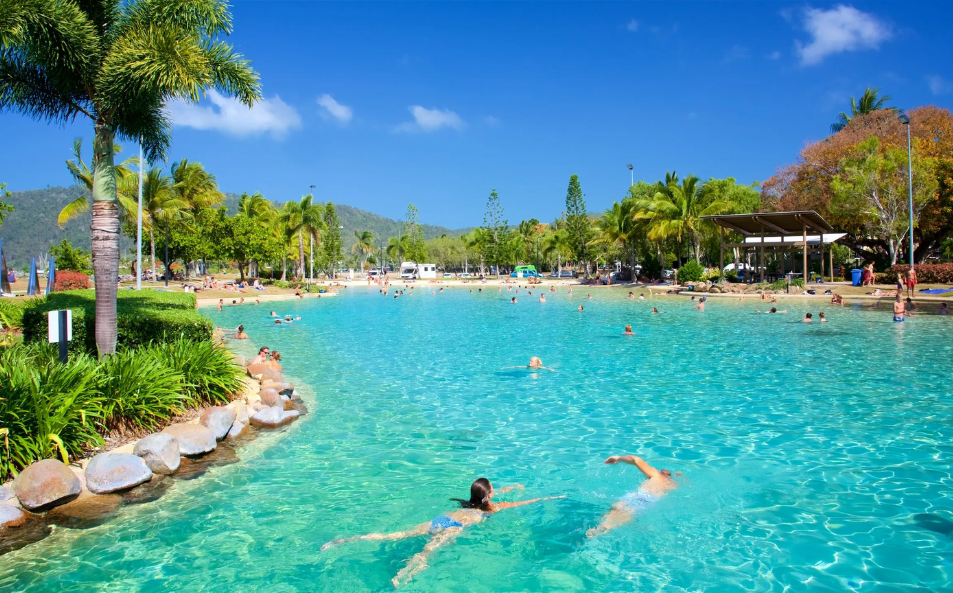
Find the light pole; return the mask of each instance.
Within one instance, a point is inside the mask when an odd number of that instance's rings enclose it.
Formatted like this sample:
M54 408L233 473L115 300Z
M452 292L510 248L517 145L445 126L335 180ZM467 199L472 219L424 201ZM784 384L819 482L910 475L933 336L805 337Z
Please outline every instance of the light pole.
M136 282L136 289L141 291L141 281L142 273L141 269L142 263L142 242L143 196L143 156L142 141L140 136L139 149L139 177L138 200L137 227L137 254L136 271L137 275Z
M313 240L314 238L313 233L309 233L310 237L310 273L309 278L308 289L310 292L310 285L313 281L313 247L314 249ZM315 187L315 185L310 185L312 201Z
M628 164L627 167L630 171L630 186L635 184L634 183L634 168L632 164Z
M898 118L901 123L906 126L908 141L908 178L909 200L909 236L910 248L909 259L911 270L914 269L914 248L913 225L914 212L913 209L912 183L912 155L910 129L910 119L905 113L901 111Z

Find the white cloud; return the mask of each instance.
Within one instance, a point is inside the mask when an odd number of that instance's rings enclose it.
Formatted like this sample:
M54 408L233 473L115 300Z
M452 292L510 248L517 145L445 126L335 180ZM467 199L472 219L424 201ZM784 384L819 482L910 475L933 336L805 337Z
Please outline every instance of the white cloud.
M317 100L318 105L324 108L322 112L323 116L330 116L345 125L350 122L353 116L353 109L337 102L333 97L328 94L322 94Z
M770 53L766 55L766 57L771 60L776 60L780 59L781 55L781 51L774 51Z
M639 23L636 19L632 19L626 24L626 29L631 32L635 32L638 31L639 27Z
M483 117L486 124L492 127L497 127L501 125L501 120L494 116L491 115Z
M878 48L880 43L890 38L893 33L889 26L872 15L843 4L828 10L810 8L805 11L804 29L811 35L812 39L805 47L798 41L797 46L803 65L819 64L828 55L849 51Z
M736 44L727 52L723 60L724 63L728 63L734 61L749 58L749 52L747 48L739 44Z
M449 110L441 110L436 108L430 109L417 105L408 108L414 118L415 122L404 122L395 128L395 132L432 132L447 127L458 130L462 130L466 125L462 119L455 113Z
M212 106L205 106L178 100L170 102L167 106L167 110L174 125L194 128L200 130L213 130L236 136L244 136L265 133L281 136L290 130L301 127L301 120L296 110L281 100L277 95L270 99L262 99L250 109L237 99L223 96L213 89L207 94Z
M927 77L927 81L932 94L937 95L945 94L951 92L953 89L953 84L938 75L932 75Z

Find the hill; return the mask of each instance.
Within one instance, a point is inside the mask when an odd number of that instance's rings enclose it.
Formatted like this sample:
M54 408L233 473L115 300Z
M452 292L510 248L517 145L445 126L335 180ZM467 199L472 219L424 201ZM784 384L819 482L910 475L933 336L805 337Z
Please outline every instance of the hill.
M3 250L9 264L17 269L29 266L30 257L43 258L51 245L59 243L63 238L86 250L90 250L90 237L89 233L90 215L87 213L70 222L61 230L56 223L56 217L63 206L84 193L85 189L79 186L67 187L50 187L43 189L12 192L12 196L2 200L14 206L15 210L9 213L0 229L0 238L3 242ZM349 252L354 240L355 231L370 230L376 238L387 241L389 237L396 236L402 228L401 222L343 204L334 204L340 224L345 252ZM446 234L452 236L464 234L472 229L450 229L445 227L422 224L425 238L430 239ZM119 247L125 258L134 253L135 245L134 239L123 236ZM226 197L225 204L230 214L235 213L240 195L228 193Z

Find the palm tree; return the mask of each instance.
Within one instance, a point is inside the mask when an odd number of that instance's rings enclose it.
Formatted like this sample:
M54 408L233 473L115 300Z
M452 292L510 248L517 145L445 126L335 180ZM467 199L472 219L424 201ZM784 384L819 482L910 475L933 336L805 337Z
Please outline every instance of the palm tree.
M363 273L364 267L365 257L375 250L374 237L370 231L366 230L362 231L353 231L356 239L352 247L351 252L360 256L361 262L361 270Z
M143 230L149 233L150 248L153 276L153 283L156 279L155 232L160 221L167 228L171 221L179 217L181 212L188 209L188 204L174 191L172 178L163 174L161 168L151 168L144 174L142 195L143 205ZM138 175L129 175L120 185L119 195L138 195Z
M385 248L386 255L396 262L399 267L402 262L402 255L412 250L413 246L410 244L409 235L403 235L399 237L390 237L387 245Z
M663 240L674 237L680 246L684 237L688 238L690 247L693 251L696 262L700 262L700 227L703 216L723 213L731 208L727 201L716 201L706 204L701 193L697 177L690 175L679 184L677 173L666 174L666 182L652 198L636 200L635 205L634 220L648 220L648 238L660 245Z
M849 116L843 112L839 114L837 122L831 124L831 132L835 133L846 127L855 116L870 113L877 110L886 109L897 109L894 107L890 107L883 105L892 98L889 95L877 96L881 89L868 87L864 92L859 102L852 96L851 99L851 115Z
M605 246L618 246L623 253L628 253L634 281L635 255L632 245L633 236L638 226L634 216L635 204L632 199L624 199L621 203L615 202L596 223L596 230L595 237L592 243Z
M81 151L82 139L78 138L74 140L73 152L75 160L66 160L66 166L75 182L83 185L88 191L92 191L93 183L93 175L87 164L83 161ZM57 218L57 223L61 228L69 221L90 210L90 204L85 196L81 196L64 206ZM124 221L136 220L137 198L132 197L135 193L131 194L119 192L118 198L120 211ZM129 168L134 164L138 165L138 158L130 158L114 168L116 177L119 183L134 175ZM121 147L116 143L113 148L114 155L121 152Z
M553 232L545 236L542 241L543 255L548 258L551 258L555 255L557 262L556 270L558 275L561 271L561 261L562 255L569 253L570 249L568 234L564 229L554 228Z
M298 202L286 202L279 215L293 237L296 233L298 237L298 245L299 263L298 274L303 277L305 268L304 261L304 243L303 238L306 233L318 244L320 240L320 233L326 228L322 217L324 209L320 203L313 203L313 194L308 194Z
M34 0L8 0L3 3L0 34L0 108L58 123L72 122L78 115L88 118L94 127L91 241L96 293L95 339L100 355L114 353L117 336L116 306L120 224L113 148L116 137L141 142L149 161L163 160L170 141L171 125L163 108L168 101L179 98L195 102L211 87L250 106L260 98L259 80L249 63L218 38L231 32L231 19L224 0L181 0L173 3L154 0L61 0L46 2Z
M270 215L274 212L273 205L260 192L256 192L251 195L243 193L239 199L237 215L243 215L251 219L255 219L264 223Z

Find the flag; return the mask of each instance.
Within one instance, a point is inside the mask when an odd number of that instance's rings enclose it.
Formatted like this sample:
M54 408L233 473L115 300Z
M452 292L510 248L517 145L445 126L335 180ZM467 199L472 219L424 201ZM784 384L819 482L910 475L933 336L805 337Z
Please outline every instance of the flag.
M28 296L36 296L38 289L38 279L36 261L35 257L31 259L31 264L30 273L28 278L27 293Z
M48 270L48 281L45 294L48 295L53 291L55 280L55 257L50 257L49 265Z

